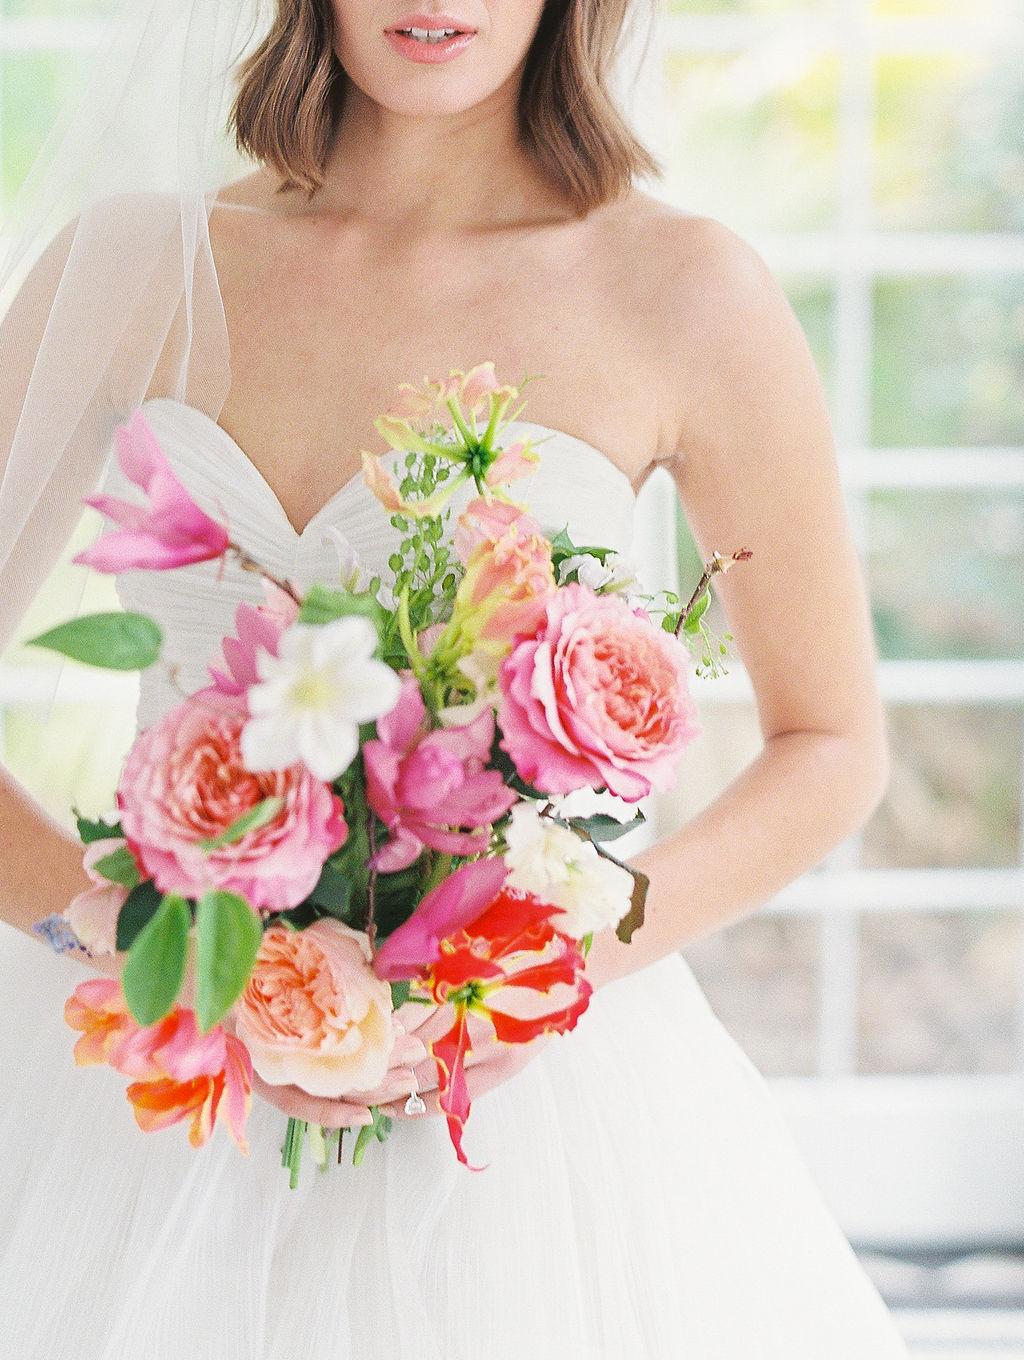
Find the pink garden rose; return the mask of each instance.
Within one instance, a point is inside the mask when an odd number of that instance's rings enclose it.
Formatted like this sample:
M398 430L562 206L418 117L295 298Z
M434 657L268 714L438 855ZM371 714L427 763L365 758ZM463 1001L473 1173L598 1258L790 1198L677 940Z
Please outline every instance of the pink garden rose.
M467 724L431 731L427 728L425 707L416 679L406 679L394 709L377 720L378 739L364 743L367 801L389 830L391 838L371 861L378 870L391 873L412 864L426 846L451 854L472 855L487 848L489 826L517 801L497 771L486 769L494 734L494 720L488 709Z
M118 916L127 896L127 890L119 884L110 881L95 870L96 863L124 846L126 841L119 837L98 839L86 845L82 864L93 886L74 896L63 915L82 944L93 956L113 955L116 951L116 936Z
M536 635L520 640L499 670L501 746L508 752L521 776L543 792L562 795L583 787L604 787L628 801L636 801L655 788L662 791L674 785L676 760L696 733L694 704L688 690L688 656L682 644L616 596L596 595L585 586L569 584L550 596Z
M228 531L198 508L174 473L142 413L137 411L127 427L119 427L116 433L117 456L127 478L142 489L149 498L148 508L102 494L87 498L85 502L122 526L118 531L104 534L91 548L77 555L74 562L90 566L103 573L119 573L131 568L168 569L222 557L229 544Z
M241 1150L247 1151L244 1129L251 1102L252 1064L243 1044L217 1024L207 1034L200 1034L193 1010L176 1008L154 1025L140 1028L129 1013L119 981L98 977L79 985L66 1004L65 1019L71 1028L83 1032L75 1047L75 1060L80 1066L106 1063L123 1074L137 1079L126 1090L140 1128L149 1133L187 1119L191 1121L189 1137L194 1148L204 1145L217 1121L224 1122Z
M356 1092L372 1090L381 1084L393 1060L396 1043L401 1044L401 1062L419 1062L426 1054L422 1044L394 1023L390 986L373 973L368 937L331 918L323 918L300 932L276 925L265 931L252 976L236 1007L236 1031L252 1056L254 1067L263 1080L273 1085L295 1084L310 1094L334 1099Z
M125 836L136 859L161 891L196 898L215 887L243 895L257 911L283 911L302 903L316 885L325 859L345 842L347 831L341 801L300 763L281 770L254 773L244 767L240 749L240 735L248 716L244 697L221 694L212 687L195 694L138 737L126 761L117 796ZM216 849L207 845L256 805L274 796L283 800L283 807L269 822Z

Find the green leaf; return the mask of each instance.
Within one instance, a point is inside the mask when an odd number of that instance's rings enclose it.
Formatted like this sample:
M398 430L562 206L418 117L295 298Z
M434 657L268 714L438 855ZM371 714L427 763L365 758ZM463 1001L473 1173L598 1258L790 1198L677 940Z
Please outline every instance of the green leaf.
M570 556L575 554L577 550L569 536L567 526L550 540L552 552Z
M691 607L683 623L683 630L690 635L696 635L699 630L700 623L710 604L710 590L705 589Z
M97 861L93 867L95 871L113 883L118 884L130 891L139 885L141 878L136 861L128 847L124 845Z
M226 845L236 843L249 833L262 827L274 819L285 805L284 797L272 796L264 799L238 818L216 837L204 839L198 842L199 848L206 852L211 852Z
M245 899L236 894L221 890L211 890L197 902L196 1014L200 1030L207 1033L227 1012L241 993L249 979L262 937L262 924Z
M393 1009L397 1010L408 1001L411 988L411 983L407 978L390 984Z
M320 877L308 900L329 915L345 921L351 906L353 886L351 877L328 859L323 866Z
M324 625L346 616L355 615L369 618L379 633L385 622L384 612L375 598L368 594L354 594L345 590L330 589L320 585L314 585L303 600L298 616L298 622L313 625Z
M116 946L119 952L130 950L139 934L155 915L163 900L163 896L151 879L143 882L130 891L119 912L117 924Z
M171 1010L180 990L186 969L191 912L185 899L176 895L165 896L154 916L138 935L131 949L122 974L122 983L127 1004L135 1020L144 1027L155 1024Z
M52 650L82 663L109 669L129 671L146 669L158 659L162 637L160 629L146 614L113 612L85 616L62 624L30 640L27 644Z
M123 829L120 823L108 824L101 819L93 820L84 817L73 809L80 840L87 845L97 840L123 837Z
M625 944L629 943L635 930L642 926L645 918L645 904L649 883L648 877L640 871L628 865L623 865L632 876L634 883L630 909L616 927L616 935Z
M642 811L638 810L628 822L621 822L608 814L600 813L584 817L571 817L569 823L576 831L582 831L594 844L613 841L637 828L646 821Z

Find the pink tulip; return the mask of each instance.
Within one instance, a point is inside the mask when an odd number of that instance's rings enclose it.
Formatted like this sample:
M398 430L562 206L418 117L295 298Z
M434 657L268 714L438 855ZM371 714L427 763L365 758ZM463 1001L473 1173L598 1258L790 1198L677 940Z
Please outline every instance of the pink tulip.
M235 619L237 637L226 637L222 643L223 659L228 674L212 666L208 667L216 690L224 694L240 696L258 682L256 659L260 648L276 657L281 635L298 617L298 608L293 599L277 586L264 580L265 603L257 606L241 603L237 609Z
M91 548L77 555L73 561L92 567L101 572L115 574L131 568L168 569L222 557L229 544L228 530L209 517L194 503L170 467L161 448L140 411L135 413L128 427L119 427L115 435L119 463L126 477L149 497L148 508L101 494L85 499L87 503L121 526L120 531L105 534Z
M461 866L422 899L409 919L390 934L377 951L373 967L378 976L389 981L418 977L441 957L441 940L458 932L482 915L500 893L508 873L507 867L500 857L471 861Z
M469 856L487 848L489 826L507 811L517 799L497 771L486 768L494 735L494 721L489 709L464 726L428 731L425 725L426 709L416 680L407 679L395 708L377 720L378 739L366 742L363 750L369 804L389 829L391 840L374 856L374 868L391 873L412 864L426 846L451 854Z

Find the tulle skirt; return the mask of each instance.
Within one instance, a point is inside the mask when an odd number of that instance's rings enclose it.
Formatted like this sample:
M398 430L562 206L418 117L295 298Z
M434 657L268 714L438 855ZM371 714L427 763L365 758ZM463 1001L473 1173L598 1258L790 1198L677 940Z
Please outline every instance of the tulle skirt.
M106 1069L76 1069L62 1013L64 999L84 975L79 966L0 926L2 1109L0 1116L0 1360L508 1360L899 1360L907 1354L889 1315L815 1191L763 1080L714 1017L685 963L674 958L601 991L573 1034L554 1039L521 1074L474 1104L465 1143L477 1174L457 1165L441 1119L399 1123L385 1146L371 1145L361 1168L337 1164L321 1175L308 1163L294 1192L279 1162L285 1116L257 1101L249 1121L250 1156L243 1157L221 1128L199 1152L189 1147L183 1127L147 1136L136 1128L120 1077Z

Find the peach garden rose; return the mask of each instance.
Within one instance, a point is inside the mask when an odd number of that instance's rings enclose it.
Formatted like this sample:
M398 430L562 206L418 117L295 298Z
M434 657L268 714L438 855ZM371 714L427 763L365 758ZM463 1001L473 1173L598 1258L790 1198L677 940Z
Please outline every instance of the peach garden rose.
M380 1085L388 1070L399 1034L393 1024L390 986L373 973L367 935L325 917L299 932L277 925L265 931L252 976L236 1007L236 1033L250 1052L256 1072L270 1085L295 1085L312 1095L334 1098L356 1091L369 1091ZM424 1052L418 1044L414 1062Z

